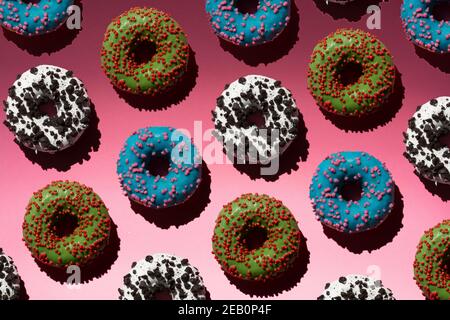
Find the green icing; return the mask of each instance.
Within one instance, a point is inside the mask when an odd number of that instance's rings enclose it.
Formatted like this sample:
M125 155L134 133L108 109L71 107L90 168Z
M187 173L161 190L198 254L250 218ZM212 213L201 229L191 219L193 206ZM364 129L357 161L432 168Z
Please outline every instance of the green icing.
M262 280L272 278L285 271L292 263L298 255L301 235L296 220L287 208L279 201L264 195L249 194L242 196L223 208L217 220L213 238L213 252L224 270L234 276L249 280ZM243 241L248 230L255 227L261 228L267 231L267 239L261 247L249 251Z
M107 209L98 195L89 188L74 182L55 182L34 194L28 205L23 226L23 235L25 243L35 257L42 262L55 266L61 267L75 264L81 265L95 258L107 244L110 230L110 220ZM65 215L73 215L78 222L77 226L71 234L62 236L55 235L54 226L55 219Z
M328 111L342 115L355 115L369 113L380 107L393 90L396 72L392 57L384 45L375 37L361 30L349 29L341 29L324 39L316 45L311 58L308 77L308 86L314 97L320 106ZM362 75L356 82L348 84L341 83L340 70L350 63L359 64L362 69Z
M134 93L149 95L154 95L170 88L183 76L186 70L189 56L189 48L187 39L179 24L165 13L152 8L134 8L115 19L109 26L105 35L102 51L102 67L115 86L121 89ZM139 43L149 43L155 44L156 52L149 62L138 64L133 57L133 48Z

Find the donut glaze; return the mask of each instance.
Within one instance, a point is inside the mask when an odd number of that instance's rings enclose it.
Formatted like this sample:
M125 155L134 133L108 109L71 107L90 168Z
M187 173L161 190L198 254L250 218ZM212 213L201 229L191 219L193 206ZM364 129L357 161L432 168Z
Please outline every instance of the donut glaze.
M180 25L166 13L153 8L142 7L144 8L135 7L115 18L109 25L105 34L101 55L101 64L103 70L114 86L127 92L149 96L156 96L174 87L186 72L189 58L189 47L186 36ZM148 55L148 61L142 62L136 59L136 49L143 44L147 47L155 45L155 55Z
M23 225L23 240L34 258L44 264L55 267L64 268L70 265L84 266L101 254L108 243L111 226L111 222L108 211L100 197L90 188L76 182L62 181L55 181L34 194L27 207ZM60 232L58 225L70 220L75 221L73 230L66 234Z
M125 194L131 200L147 207L156 208L165 208L181 204L191 197L197 189L201 181L202 173L202 159L198 150L188 137L176 129L168 127L147 127L139 130L129 137L121 151L117 165L117 171L120 183ZM152 160L158 157L164 157L169 164L168 172L166 176L153 175L149 169L153 166Z
M450 300L450 220L444 220L444 221L427 231L422 237L417 247L417 251L414 263L414 274L417 285L420 287L425 297L432 300Z
M20 144L36 151L51 153L61 151L75 144L89 125L91 113L91 103L83 82L77 78L73 76L73 72L60 67L48 65L39 65L19 75L17 79L9 90L9 94L4 106L6 117L5 124L14 135ZM53 101L57 115L51 116L40 110L40 105Z
M0 0L0 24L5 28L21 35L28 36L33 36L40 35L54 31L60 27L65 22L68 17L68 9L74 4L74 0L41 0L37 3L28 3L23 0Z
M221 38L236 45L246 47L264 44L273 40L285 29L289 22L291 9L291 0L260 0L255 13L241 13L236 5L237 0L206 0L206 11L210 19L210 23L215 33Z
M236 160L240 163L264 163L281 155L296 138L299 120L299 112L295 101L290 91L281 85L281 82L267 77L256 75L247 75L226 86L225 90L217 100L217 104L213 114L213 120L215 124L214 134L219 141L223 143L225 151L231 160ZM265 124L258 126L250 121L251 116L258 113L262 115Z
M19 299L20 290L21 290L20 282L20 278L16 267L12 259L4 253L0 247L0 300L15 300Z
M364 31L357 29L340 29L321 40L315 47L311 57L308 74L308 88L319 106L329 112L344 116L358 116L365 115L380 109L393 91L395 82L396 72L392 57L388 49L374 36ZM360 66L361 74L354 83L345 83L342 74L349 65Z
M450 133L450 97L443 96L431 100L423 105L418 107L416 112L412 118L408 121L408 128L404 135L404 141L406 146L405 157L414 165L417 172L425 178L437 183L450 184L450 148L440 141L440 138Z
M226 273L238 279L254 281L264 281L275 278L289 269L299 254L304 254L300 250L301 234L294 216L280 201L266 195L250 194L245 194L224 206L217 219L213 237L213 252L216 259ZM253 229L263 229L267 234L267 238L260 248L249 249L246 237Z
M377 227L385 220L392 210L394 204L395 186L390 173L379 160L364 152L340 152L329 156L320 164L313 178L310 188L310 196L317 219L324 225L342 232L351 233L366 231ZM360 200L346 200L341 193L342 188L349 183L359 183L362 191Z
M326 284L325 289L321 296L318 297L318 300L395 300L395 299L391 290L383 286L381 280L377 280L363 275L349 275L340 277L336 281Z
M199 272L195 267L190 264L188 260L167 254L156 254L149 255L143 259L132 264L132 269L128 274L124 276L124 283L123 287L119 289L120 300L155 300L157 293L165 290L169 291L172 300L206 300L206 290Z
M432 52L441 53L450 53L450 21L440 20L433 16L433 7L446 2L446 0L404 0L401 9L401 13L402 23L408 38L416 45Z

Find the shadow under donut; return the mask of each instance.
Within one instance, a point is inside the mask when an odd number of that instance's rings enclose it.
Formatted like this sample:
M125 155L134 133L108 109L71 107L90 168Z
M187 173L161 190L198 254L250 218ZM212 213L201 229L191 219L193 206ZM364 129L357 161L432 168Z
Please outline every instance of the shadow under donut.
M229 281L243 293L251 296L264 297L271 297L279 295L284 291L288 291L294 288L301 280L308 270L308 265L310 261L310 254L307 245L307 240L302 234L301 238L301 242L298 255L291 267L278 277L264 282L251 281L238 279L230 275L225 274Z
M115 87L114 88L119 97L131 106L139 110L146 110L151 111L164 110L173 105L177 105L187 98L196 85L199 69L196 60L195 53L191 47L189 47L189 58L186 72L174 87L154 97L130 93Z
M15 141L23 152L28 160L41 166L43 170L52 169L64 172L69 170L73 165L77 163L81 164L85 161L90 160L90 153L99 151L101 134L98 128L99 123L99 119L97 115L95 106L91 101L91 114L90 123L88 127L82 135L74 145L66 149L53 154L41 152L37 152L20 144L17 140Z
M432 66L435 68L439 69L441 71L446 73L450 73L450 53L437 53L431 52L418 46L415 46L415 51L417 56L425 60Z
M399 232L403 226L402 222L404 214L403 211L404 207L403 196L397 186L395 186L395 193L394 208L384 222L376 228L365 232L349 234L335 230L323 225L324 233L328 238L332 239L340 246L347 249L353 253L360 254L364 251L370 252L379 249L392 241Z
M393 92L390 95L380 109L372 113L358 117L337 115L321 108L320 109L326 119L332 122L337 127L342 130L348 131L361 132L370 131L382 126L387 125L396 115L402 107L405 94L405 89L402 80L402 75L396 68L396 75Z
M280 157L279 160L279 168L275 174L269 175L265 175L262 171L267 165L251 164L238 164L234 163L234 167L239 171L249 176L252 180L261 179L272 182L277 180L284 174L290 174L299 169L298 163L301 161L306 161L309 154L309 143L307 139L307 129L305 123L301 114L299 114L298 133L296 138Z
M184 203L171 207L158 209L152 208L148 208L131 200L130 203L132 210L137 214L141 215L147 221L162 229L168 229L173 226L177 228L187 224L200 216L210 202L211 184L211 174L205 162L202 163L202 180L198 188L192 196Z
M294 47L298 40L299 26L299 21L300 21L298 9L294 1L292 1L291 10L291 18L286 27L279 36L272 41L264 44L251 47L238 46L223 39L219 38L220 46L226 51L233 55L237 59L251 66L256 66L260 64L267 64L275 62L288 54L290 50Z
M81 29L69 29L65 23L54 31L46 34L34 36L24 36L3 28L3 33L6 39L14 43L19 48L34 56L40 56L46 53L50 55L59 51L71 44L78 35ZM83 8L81 0L76 0L73 4L80 7L83 13Z
M421 176L415 171L415 173L421 181L429 193L430 192L433 196L438 196L441 200L446 201L450 201L450 185L443 184L439 184L429 180Z
M25 301L29 300L29 295L28 295L24 281L20 277L20 290L18 300Z
M353 22L358 21L367 14L367 8L372 5L378 5L382 2L386 2L389 0L357 0L348 3L344 5L338 3L328 2L327 4L327 0L314 0L315 4L322 12L331 16L335 20L344 18L348 20Z
M117 231L117 226L111 219L111 228L109 242L101 254L88 264L81 268L81 283L87 283L106 274L117 259L120 248L120 240ZM66 268L59 268L47 265L35 259L40 269L48 275L52 279L63 284L66 283L71 274L67 273Z

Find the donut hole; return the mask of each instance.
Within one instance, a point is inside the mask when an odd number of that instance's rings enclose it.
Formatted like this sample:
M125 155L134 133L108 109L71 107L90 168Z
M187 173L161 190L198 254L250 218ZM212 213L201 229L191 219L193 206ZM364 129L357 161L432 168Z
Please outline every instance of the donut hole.
M238 12L242 14L253 14L257 12L258 10L259 2L261 1L257 0L235 0L235 4L234 5Z
M170 163L169 156L160 154L151 157L147 164L147 169L150 174L151 175L157 177L157 176L162 177L164 177L168 175L170 167Z
M436 1L436 2L431 8L431 14L435 20L439 21L450 21L450 2L448 1Z
M257 111L253 111L247 115L246 120L248 126L253 126L259 129L265 128L266 119L262 111L260 110L255 110Z
M338 67L337 72L337 76L340 83L344 86L353 85L351 84L357 83L360 78L362 77L363 73L363 66L358 62L354 60L346 60L341 63Z
M363 191L361 183L359 180L351 180L353 181L348 181L343 184L340 189L339 192L343 199L347 201L359 201L362 197L362 193Z
M157 51L157 48L155 43L147 39L138 39L134 44L130 50L130 57L135 64L140 65L145 64L151 61L155 55Z
M75 229L78 227L78 220L76 216L70 213L57 212L53 217L50 227L54 235L60 238L66 237L74 233Z
M152 300L161 300L165 301L169 300L173 300L171 293L169 289L164 287L159 287L161 288L157 288L155 292L153 293Z
M55 102L51 99L47 98L42 98L38 101L37 108L38 112L42 115L45 115L51 118L57 116L57 110Z
M258 249L262 247L267 240L268 239L268 235L267 230L260 226L249 226L244 229L243 235L241 239L242 243L244 246L246 248L250 251Z

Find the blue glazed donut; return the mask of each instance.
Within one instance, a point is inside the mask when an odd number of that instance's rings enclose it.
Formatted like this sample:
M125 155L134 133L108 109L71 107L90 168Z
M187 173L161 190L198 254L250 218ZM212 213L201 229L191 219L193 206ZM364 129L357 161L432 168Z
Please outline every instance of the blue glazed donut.
M121 151L117 166L117 171L123 191L131 200L149 208L166 208L183 203L195 192L199 185L201 180L202 159L197 149L188 137L179 131L168 127L147 127L139 130L129 137ZM152 170L159 163L161 158L166 159L168 163L167 175L155 174Z
M440 21L433 16L433 6L444 4L449 0L404 0L401 11L402 22L409 39L419 46L430 51L440 53L450 53L450 21Z
M30 36L39 35L51 32L55 30L65 22L68 16L67 12L69 7L74 4L74 0L41 0L37 3L28 3L22 0L0 0L0 24L5 28L21 35Z
M320 164L313 178L310 188L310 195L317 219L327 226L342 232L351 233L366 231L377 227L383 222L392 210L394 204L395 186L390 173L381 162L369 154L361 152L340 152L329 156ZM344 188L350 184L359 184L361 191L361 199L355 201L346 199L343 195Z
M291 4L291 0L259 0L256 13L241 13L237 6L237 0L206 0L206 11L210 18L210 22L216 34L225 40L240 46L251 46L263 44L271 41L277 37L285 28L290 20Z

